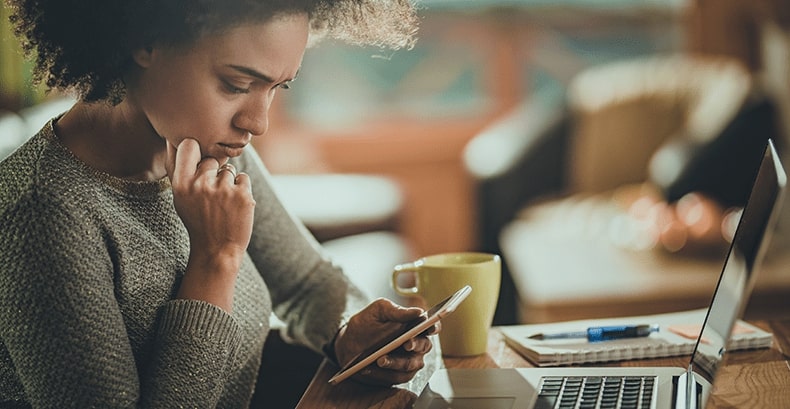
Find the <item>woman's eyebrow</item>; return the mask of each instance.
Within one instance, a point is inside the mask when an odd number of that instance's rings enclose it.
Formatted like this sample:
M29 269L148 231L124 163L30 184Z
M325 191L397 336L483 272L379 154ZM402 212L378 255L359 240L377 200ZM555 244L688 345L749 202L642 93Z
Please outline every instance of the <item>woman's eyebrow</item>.
M230 64L229 67L242 73L256 78L269 83L274 83L277 81L269 76L249 67L241 66ZM285 80L284 82L292 81L295 77L294 78Z

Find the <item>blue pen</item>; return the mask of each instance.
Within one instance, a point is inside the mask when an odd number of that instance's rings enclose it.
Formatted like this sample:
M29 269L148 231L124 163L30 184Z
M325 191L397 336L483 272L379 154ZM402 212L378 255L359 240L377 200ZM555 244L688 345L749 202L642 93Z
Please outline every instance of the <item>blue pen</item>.
M608 326L590 327L585 331L581 331L554 333L545 334L541 333L530 336L529 339L544 340L580 338L586 338L590 342L595 342L627 338L645 337L654 332L659 332L659 324L652 324L650 325L624 325Z

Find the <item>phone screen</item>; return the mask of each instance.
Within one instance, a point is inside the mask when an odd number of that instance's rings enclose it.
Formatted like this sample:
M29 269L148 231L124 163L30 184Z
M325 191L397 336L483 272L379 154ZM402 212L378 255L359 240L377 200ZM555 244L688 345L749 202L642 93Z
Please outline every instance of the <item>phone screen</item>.
M363 368L372 363L380 357L399 347L408 340L427 330L444 316L452 312L467 296L472 289L468 284L450 296L432 307L417 319L396 326L378 341L364 350L347 364L330 379L329 383L336 384L349 377Z

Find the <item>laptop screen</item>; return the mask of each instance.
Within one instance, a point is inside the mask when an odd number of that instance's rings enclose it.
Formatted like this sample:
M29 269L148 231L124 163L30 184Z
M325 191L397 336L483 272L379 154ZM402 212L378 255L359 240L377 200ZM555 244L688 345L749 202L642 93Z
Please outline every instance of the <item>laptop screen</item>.
M711 382L723 359L727 341L736 321L741 315L752 289L754 272L758 268L770 240L770 234L778 216L781 201L786 183L786 176L772 142L768 141L747 204L741 212L741 216L728 253L704 323L702 331L691 359L691 368Z

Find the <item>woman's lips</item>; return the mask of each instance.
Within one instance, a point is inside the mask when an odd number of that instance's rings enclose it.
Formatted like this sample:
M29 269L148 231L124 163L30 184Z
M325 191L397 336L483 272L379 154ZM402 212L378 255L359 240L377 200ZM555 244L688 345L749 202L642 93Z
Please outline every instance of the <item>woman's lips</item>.
M225 154L230 157L236 157L241 155L243 151L247 144L231 144L219 143L218 145L222 148Z

